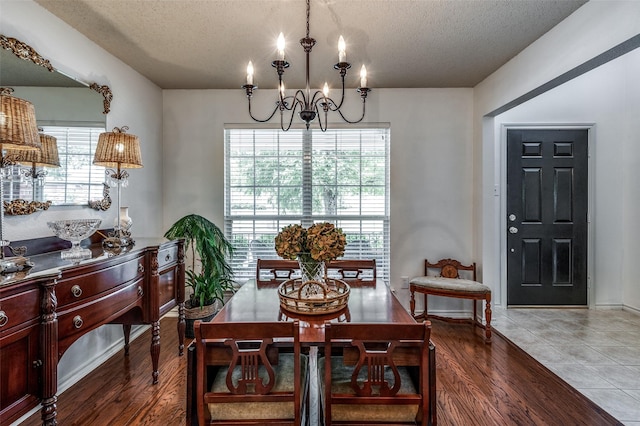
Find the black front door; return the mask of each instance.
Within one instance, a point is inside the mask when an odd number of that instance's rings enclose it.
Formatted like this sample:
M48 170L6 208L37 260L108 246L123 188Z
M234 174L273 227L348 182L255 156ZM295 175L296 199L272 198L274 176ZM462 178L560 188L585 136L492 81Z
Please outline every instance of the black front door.
M507 137L507 305L587 305L587 226L588 204L588 129L533 130L529 129L508 129Z

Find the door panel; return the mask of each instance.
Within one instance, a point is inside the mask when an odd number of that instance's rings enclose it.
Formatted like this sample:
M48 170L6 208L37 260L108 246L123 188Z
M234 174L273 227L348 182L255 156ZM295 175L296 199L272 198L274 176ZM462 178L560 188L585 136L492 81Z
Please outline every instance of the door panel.
M587 255L588 129L535 130L521 129L508 129L507 134L507 263L507 305L587 305Z

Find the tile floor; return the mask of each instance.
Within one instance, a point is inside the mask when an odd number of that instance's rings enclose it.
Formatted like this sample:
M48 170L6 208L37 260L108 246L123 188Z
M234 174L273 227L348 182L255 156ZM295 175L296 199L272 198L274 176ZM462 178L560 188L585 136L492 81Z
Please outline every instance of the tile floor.
M616 310L562 309L514 309L494 308L492 326L504 336L520 347L568 383L626 425L640 426L640 315L632 312Z

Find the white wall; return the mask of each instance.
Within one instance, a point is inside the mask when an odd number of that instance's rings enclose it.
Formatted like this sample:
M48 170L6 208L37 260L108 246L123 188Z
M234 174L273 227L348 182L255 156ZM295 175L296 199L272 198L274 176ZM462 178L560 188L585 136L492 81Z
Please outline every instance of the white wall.
M501 285L500 239L502 230L500 226L500 197L493 194L496 188L499 195L504 189L500 188L499 135L495 134L494 120L486 115L564 73L640 33L640 1L604 1L592 0L586 4L474 88L474 114L473 123L474 153L473 157L474 171L474 228L475 235L474 257L481 261L483 281L495 289ZM598 173L610 173L612 170L598 170ZM494 299L498 305L503 301Z
M549 124L575 124L594 123L591 149L593 188L593 209L591 213L593 237L593 302L596 307L620 307L623 303L640 311L640 299L636 290L637 274L631 267L640 254L639 246L636 242L640 233L637 219L640 215L640 195L637 185L639 175L637 170L640 154L638 143L640 132L640 86L636 81L640 71L640 50L635 50L503 114L496 117L496 126L512 123Z
M401 288L400 277L422 275L424 258L454 257L471 261L472 249L472 174L471 139L472 89L377 89L370 94L367 103L366 123L385 122L391 125L391 285ZM243 91L239 90L164 90L164 195L165 229L181 216L190 213L202 214L222 227L224 216L224 123L252 123L247 111L247 101ZM275 98L275 91L261 91L256 94L256 103L252 106L255 116L266 110ZM347 102L359 107L354 92ZM457 301L447 300L456 309L460 309ZM357 116L357 111L351 110L349 116Z
M131 132L140 137L144 168L130 171L130 184L122 194L123 205L130 205L130 214L134 221L134 235L141 237L156 237L162 235L162 192L161 187L162 167L162 94L159 88L114 57L106 52L31 0L10 1L2 0L0 4L0 34L16 38L28 44L51 62L54 67L85 82L93 82L111 87L113 99L107 121L107 129L128 125ZM72 346L63 357L59 365L58 380L61 388L67 387L80 376L87 373L87 367L97 360L103 360L122 347L122 331L120 326L107 325L87 334ZM5 238L15 241L52 235L46 225L47 221L59 219L94 217L102 218L104 223L112 224L116 216L115 207L104 213L85 207L52 207L47 211L26 216L6 217L5 222ZM136 328L133 333L140 332L140 328Z

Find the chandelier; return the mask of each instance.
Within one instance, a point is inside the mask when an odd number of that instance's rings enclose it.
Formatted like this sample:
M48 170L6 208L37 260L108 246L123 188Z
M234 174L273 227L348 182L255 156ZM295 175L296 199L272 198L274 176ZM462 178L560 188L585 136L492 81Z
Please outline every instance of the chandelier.
M257 122L268 122L279 110L281 129L287 132L291 126L296 112L305 123L308 130L312 121L317 117L320 129L324 132L327 128L328 111L337 112L344 121L351 124L359 123L364 117L367 94L372 90L367 87L366 67L362 66L360 74L360 86L356 89L360 94L362 102L362 114L359 119L352 121L346 118L341 110L345 96L345 77L352 64L346 62L345 43L343 37L339 36L338 49L338 63L334 64L334 69L338 70L341 78L341 95L339 103L329 96L329 87L326 81L322 91L317 90L312 95L309 82L309 75L310 53L317 40L309 36L310 0L306 0L306 36L299 41L306 55L306 88L296 90L294 95L286 95L283 77L285 71L290 65L285 59L285 44L284 35L280 33L277 43L278 55L276 60L272 61L272 66L276 69L278 76L278 97L275 108L266 119L259 119L253 116L251 105L252 94L258 87L253 84L254 69L251 60L247 67L246 84L241 87L245 89L248 102L248 109L250 117ZM284 119L286 113L288 120Z

